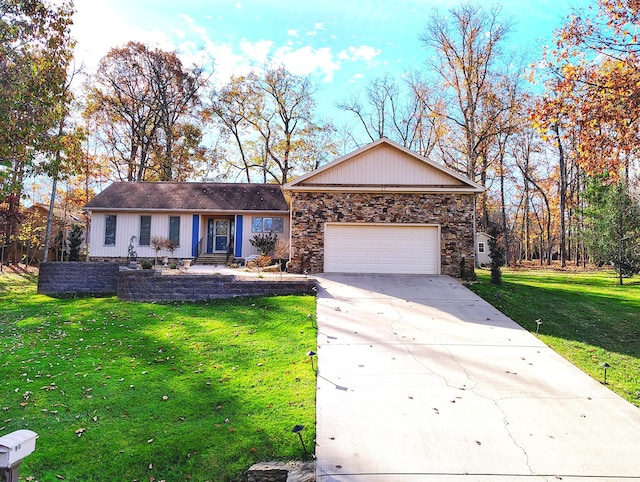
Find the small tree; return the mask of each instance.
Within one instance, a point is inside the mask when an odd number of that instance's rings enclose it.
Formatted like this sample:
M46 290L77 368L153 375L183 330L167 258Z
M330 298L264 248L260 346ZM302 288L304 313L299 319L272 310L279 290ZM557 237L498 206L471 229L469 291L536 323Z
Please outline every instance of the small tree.
M178 244L175 240L167 239L165 244L165 248L170 251L172 260L172 263L174 260L174 252L175 250L178 246Z
M488 242L491 260L491 284L500 285L502 284L501 277L501 268L504 264L504 249L501 244L499 238L499 230L494 226L490 231L490 237Z
M80 250L83 240L84 240L82 228L77 224L75 224L69 233L68 240L68 261L80 261Z
M168 249L169 240L166 238L158 236L151 237L150 243L155 252L154 264L157 264L158 252L164 249Z
M586 216L589 226L585 234L587 248L592 259L598 264L612 263L619 276L619 284L623 285L623 278L640 273L640 203L630 195L628 184L624 179L613 185L601 184L597 178L590 182L588 193L590 207L586 211Z
M56 253L55 257L57 261L64 261L67 255L67 241L65 238L64 230L61 229L57 234L55 238L54 243Z
M257 234L253 236L250 240L250 244L256 248L262 256L267 256L271 254L275 248L278 240L277 234L273 233L267 233L263 234Z

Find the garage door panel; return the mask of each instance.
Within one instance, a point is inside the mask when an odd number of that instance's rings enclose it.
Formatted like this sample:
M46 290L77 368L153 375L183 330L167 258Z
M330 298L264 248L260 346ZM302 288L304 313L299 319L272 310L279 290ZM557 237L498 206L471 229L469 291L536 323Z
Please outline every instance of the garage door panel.
M402 225L398 224L379 225L367 224L351 225L327 224L325 232L325 272L382 273L439 274L439 243L438 228L434 226Z

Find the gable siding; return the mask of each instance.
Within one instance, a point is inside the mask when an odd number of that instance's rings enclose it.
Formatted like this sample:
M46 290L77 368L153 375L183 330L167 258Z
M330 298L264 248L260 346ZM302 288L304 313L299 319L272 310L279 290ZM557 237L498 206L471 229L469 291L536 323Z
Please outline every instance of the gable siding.
M302 182L301 185L311 186L316 185L382 185L411 186L420 185L427 186L431 185L440 186L463 186L462 182L418 160L412 158L392 147L382 145L367 151L333 167Z

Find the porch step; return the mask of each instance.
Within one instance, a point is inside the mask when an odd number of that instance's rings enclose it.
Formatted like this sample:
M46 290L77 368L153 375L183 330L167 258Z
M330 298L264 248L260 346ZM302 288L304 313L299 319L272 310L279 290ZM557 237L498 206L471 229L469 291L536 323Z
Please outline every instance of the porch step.
M227 256L226 252L221 254L201 254L194 260L193 265L227 265Z

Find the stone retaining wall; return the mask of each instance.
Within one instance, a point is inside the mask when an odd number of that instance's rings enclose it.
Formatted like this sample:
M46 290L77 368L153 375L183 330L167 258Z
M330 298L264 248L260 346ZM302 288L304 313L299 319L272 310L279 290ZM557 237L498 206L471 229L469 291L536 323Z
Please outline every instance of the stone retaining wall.
M302 279L290 280L260 279L249 279L233 276L213 274L209 275L170 274L166 275L150 270L124 270L119 273L118 284L118 297L123 300L142 301L199 301L246 296L266 296L300 294L315 294L315 281Z
M197 301L248 296L266 296L300 294L315 294L316 287L315 280L304 279L250 278L216 274L191 274L172 272L168 274L153 270L129 269L113 263L59 262L41 264L38 285L38 293L55 296L60 295L87 294L108 296L117 295L120 299L134 301Z
M117 294L117 282L119 270L119 265L114 263L68 262L49 262L40 264L38 282L38 293L54 296L80 294L105 295L111 296Z

